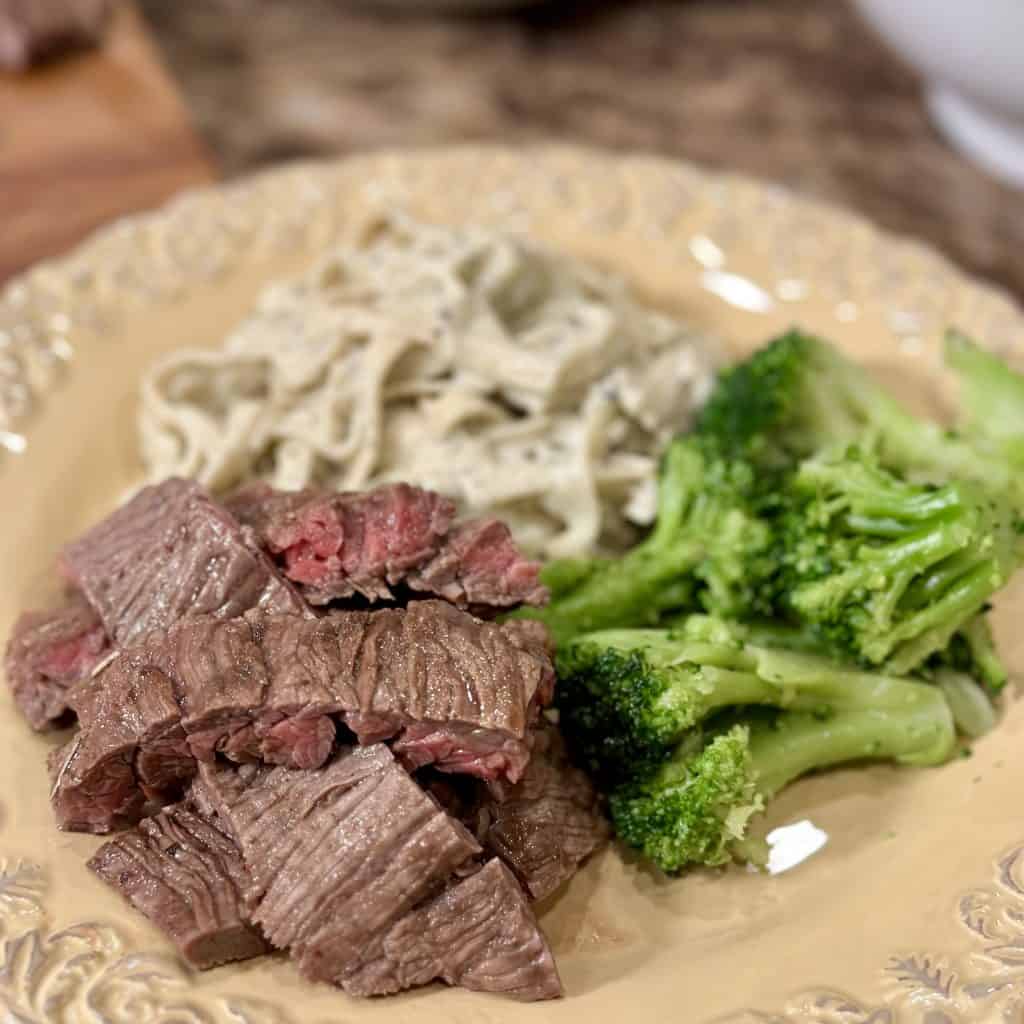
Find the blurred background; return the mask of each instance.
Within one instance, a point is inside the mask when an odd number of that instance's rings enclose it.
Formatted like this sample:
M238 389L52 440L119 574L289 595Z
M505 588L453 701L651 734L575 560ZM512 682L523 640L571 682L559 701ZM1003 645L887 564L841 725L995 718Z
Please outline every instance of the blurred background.
M1012 76L1024 5L1007 0L1010 25L993 20L989 37L972 38L952 17L982 25L1004 0L984 5L907 0L708 0L542 3L485 12L441 10L452 3L406 0L359 5L336 0L124 0L95 34L99 47L60 59L52 26L42 67L0 75L0 276L65 246L89 227L127 209L148 206L186 184L233 177L280 161L388 146L413 146L468 140L560 140L665 154L777 181L804 193L854 208L887 227L932 241L962 265L1024 295L1024 197L1013 158L1014 83L999 79L999 39L1009 43ZM0 0L0 60L5 52L4 4L8 4L7 54L18 7L77 4L100 9L107 0ZM941 29L933 41L920 18ZM944 68L952 68L951 81L935 85ZM996 79L977 84L978 67ZM926 91L919 70L934 76ZM966 96L982 105L957 108ZM21 66L32 63L26 43Z

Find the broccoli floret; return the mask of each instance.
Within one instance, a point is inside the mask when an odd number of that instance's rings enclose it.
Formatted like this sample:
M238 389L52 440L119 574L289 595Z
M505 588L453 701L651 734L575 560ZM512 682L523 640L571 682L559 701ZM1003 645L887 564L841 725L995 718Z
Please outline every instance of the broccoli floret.
M718 444L724 454L744 458L765 469L784 466L819 452L852 444L870 445L877 453L883 465L910 479L941 481L961 477L980 480L998 492L1016 488L1015 475L1007 460L995 453L982 453L978 447L931 422L917 418L875 382L871 375L825 342L793 329L739 364L722 373L698 420L697 432Z
M755 603L748 590L752 567L767 553L771 545L770 527L758 517L757 500L767 481L743 460L720 458L716 450L697 437L680 438L669 446L661 467L656 525L649 536L619 559L593 562L555 562L548 566L542 578L552 586L552 602L544 609L523 609L519 614L540 619L548 625L557 643L579 634L614 626L651 626L670 611L695 610L703 600L723 613Z
M935 668L949 668L969 676L982 685L992 694L998 694L1008 681L1008 672L996 650L988 618L984 612L972 618L953 638L949 646L930 660L929 665Z
M707 629L625 629L591 632L559 647L557 656L559 724L578 758L596 778L609 783L647 772L664 760L685 733L715 711L728 706L778 702L784 699L779 687L756 676L756 659L727 625L701 621Z
M620 839L640 850L665 872L675 873L690 865L719 865L745 853L745 840L750 819L777 793L795 779L811 771L861 759L889 759L912 765L936 765L949 759L956 743L951 713L941 692L929 684L900 681L900 699L878 710L839 710L823 716L793 711L779 713L773 721L738 724L703 744L695 737L680 745L672 759L646 780L627 784L614 791L610 798L611 817Z
M960 422L964 433L971 441L1002 456L1016 468L1024 467L1024 376L1011 370L999 357L980 348L960 332L951 329L945 335L944 354L946 364L958 377L960 388Z
M1015 510L979 484L963 480L940 487L908 482L882 468L873 457L853 447L838 455L804 460L792 478L776 523L776 562L779 569L770 582L776 607L813 631L836 652L902 675L914 670L970 624L1019 564Z
M584 635L561 647L557 655L559 724L578 759L600 782L609 785L648 774L667 758L687 733L721 709L756 705L828 713L838 707L867 710L898 703L906 681L845 666L829 658L790 649L762 646L750 640L758 631L716 618L696 615L676 629L627 629L602 631Z
M616 832L622 841L638 849L663 870L672 874L691 864L720 865L732 860L731 845L743 839L750 819L764 807L750 753L749 727L738 725L702 746L697 733L691 742L682 744L675 755L648 782L624 787L610 795L610 810Z

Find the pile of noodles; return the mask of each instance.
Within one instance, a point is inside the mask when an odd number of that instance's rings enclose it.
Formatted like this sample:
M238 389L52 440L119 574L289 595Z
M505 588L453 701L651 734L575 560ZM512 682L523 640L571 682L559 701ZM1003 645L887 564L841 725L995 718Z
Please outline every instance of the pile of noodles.
M255 475L283 488L319 486L350 490L397 478L428 486L455 497L464 513L493 513L507 520L523 546L541 557L574 556L618 548L653 518L657 457L671 435L686 427L711 385L715 346L691 328L636 303L623 280L524 241L483 230L430 226L392 217L364 244L339 247L299 279L268 288L253 314L216 350L179 351L150 370L144 381L139 419L143 454L152 479L191 475L217 492Z

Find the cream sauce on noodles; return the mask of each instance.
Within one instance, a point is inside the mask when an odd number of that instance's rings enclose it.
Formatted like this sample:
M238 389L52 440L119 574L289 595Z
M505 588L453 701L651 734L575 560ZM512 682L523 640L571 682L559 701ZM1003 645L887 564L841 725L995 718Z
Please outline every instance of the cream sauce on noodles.
M340 246L299 279L269 287L252 315L216 351L180 350L151 369L144 380L140 414L141 447L151 476L191 475L217 492L255 475L286 489L315 484L351 490L384 480L406 479L452 495L467 513L493 513L507 520L526 549L545 557L578 556L618 548L653 517L657 456L671 435L686 427L710 386L715 346L692 328L636 303L623 280L522 240L478 229L444 228L391 217L362 245Z

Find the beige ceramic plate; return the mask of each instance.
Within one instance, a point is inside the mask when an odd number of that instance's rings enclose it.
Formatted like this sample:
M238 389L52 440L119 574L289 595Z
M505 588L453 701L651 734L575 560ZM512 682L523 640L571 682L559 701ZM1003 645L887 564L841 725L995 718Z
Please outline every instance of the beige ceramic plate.
M439 987L384 1001L355 1002L332 990L303 983L285 960L264 959L194 977L183 969L157 931L128 909L83 867L97 840L55 831L48 806L44 759L48 746L14 717L4 689L0 714L0 1015L2 1021L140 1024L317 1024L472 1024L751 1021L884 1022L1021 1021L1024 1003L1024 701L1012 702L998 731L977 744L971 757L930 772L871 767L807 780L789 790L770 810L774 825L809 819L829 835L827 847L793 870L773 877L732 869L665 881L609 850L543 909L543 922L557 955L569 996L562 1002L527 1007ZM937 358L937 332L953 322L1013 357L1024 354L1024 319L1006 298L965 278L934 253L878 232L858 219L750 182L705 174L679 164L566 150L465 149L377 156L275 172L250 182L191 195L154 215L121 222L60 262L38 268L9 287L0 304L0 441L14 453L0 460L0 636L23 605L45 599L53 553L139 479L132 414L139 373L156 355L178 345L215 344L243 314L266 281L301 268L383 203L440 221L474 221L527 232L626 274L649 300L712 327L739 351L795 321L824 333L884 374L913 400L942 410L949 399ZM1018 673L1024 671L1023 590L998 609L999 642Z

